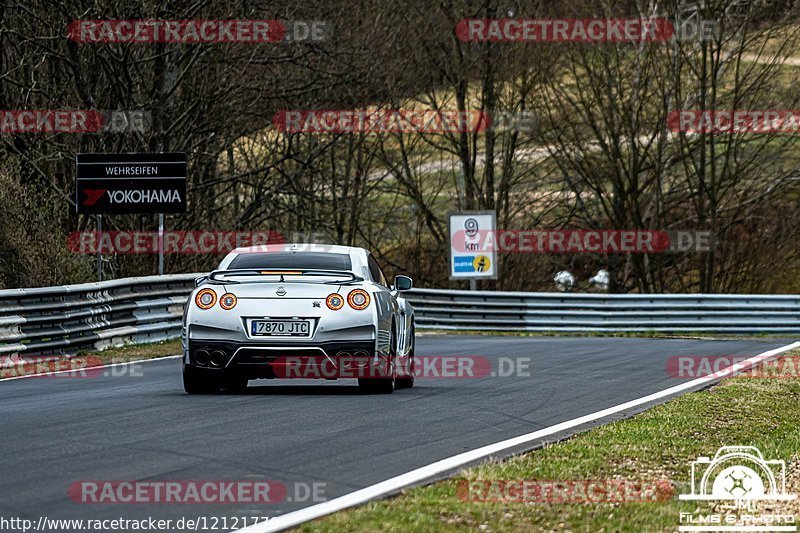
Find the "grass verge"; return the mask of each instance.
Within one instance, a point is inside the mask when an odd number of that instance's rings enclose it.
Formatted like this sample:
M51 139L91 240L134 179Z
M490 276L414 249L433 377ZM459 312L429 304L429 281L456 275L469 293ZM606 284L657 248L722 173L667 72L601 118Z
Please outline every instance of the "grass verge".
M49 375L56 372L70 370L79 371L83 369L113 364L150 359L180 354L182 350L180 338L172 340L141 344L130 344L101 351L79 351L73 359L61 358L53 361L50 357L33 358L26 354L25 363L0 361L0 380L8 378L35 375Z
M690 493L690 463L700 456L713 456L720 446L757 446L766 459L784 459L787 465L787 492L800 494L800 423L800 379L735 377L726 379L710 389L685 395L628 419L596 428L561 442L500 462L489 463L463 471L452 479L405 491L401 495L328 516L302 526L300 531L593 531L678 531L680 512L709 513L719 511L719 505L678 500L677 494ZM614 479L634 481L669 480L673 495L661 501L621 503L480 503L464 501L458 495L459 486L474 481L509 480L569 481ZM800 505L796 501L772 503L771 513L799 514ZM793 351L783 357L798 357L800 351Z
M95 357L103 360L104 364L109 364L127 362L182 354L181 339L172 339L172 340L141 344L130 344L119 347L110 348L100 351L82 351L77 355L85 357Z

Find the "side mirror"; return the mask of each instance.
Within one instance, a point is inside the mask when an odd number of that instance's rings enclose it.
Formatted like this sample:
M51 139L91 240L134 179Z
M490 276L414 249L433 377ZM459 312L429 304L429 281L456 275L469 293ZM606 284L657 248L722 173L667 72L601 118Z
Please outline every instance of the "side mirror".
M394 286L395 290L399 291L403 291L410 290L413 284L411 278L407 276L399 275L395 277Z
M200 285L208 279L208 276L201 276L196 278L195 279L195 285L196 287Z

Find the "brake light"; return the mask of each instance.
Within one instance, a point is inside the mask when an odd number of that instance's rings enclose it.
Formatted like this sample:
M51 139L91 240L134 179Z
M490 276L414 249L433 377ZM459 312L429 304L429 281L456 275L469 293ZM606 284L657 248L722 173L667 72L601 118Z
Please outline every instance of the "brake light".
M211 289L203 289L196 294L195 298L195 302L198 307L205 310L209 309L214 306L217 300L217 296L215 292Z
M220 299L220 307L226 310L231 310L236 306L237 302L237 298L234 294L230 293L225 293Z
M342 308L344 304L344 299L339 293L333 293L326 297L326 304L329 309L334 310L338 310Z
M354 309L358 310L362 310L366 308L369 304L370 300L369 294L365 290L361 289L357 289L352 291L348 294L348 304Z

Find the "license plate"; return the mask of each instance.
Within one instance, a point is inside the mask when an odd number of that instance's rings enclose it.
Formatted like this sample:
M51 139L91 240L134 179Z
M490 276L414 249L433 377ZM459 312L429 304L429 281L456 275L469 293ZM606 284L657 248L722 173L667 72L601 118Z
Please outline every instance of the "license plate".
M277 336L309 336L310 330L310 323L306 320L254 320L251 324L251 335Z

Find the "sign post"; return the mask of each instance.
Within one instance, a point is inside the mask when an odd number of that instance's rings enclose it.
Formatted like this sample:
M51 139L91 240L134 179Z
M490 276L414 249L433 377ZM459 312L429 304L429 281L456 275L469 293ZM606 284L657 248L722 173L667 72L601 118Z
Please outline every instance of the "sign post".
M97 248L97 273L98 281L103 281L102 249L100 245ZM96 218L98 242L102 242L102 215L97 215Z
M163 240L164 236L164 214L159 212L158 233L158 274L163 276L164 270L164 244Z
M128 153L124 154L78 154L76 159L77 177L76 200L77 214L97 215L98 233L98 243L102 236L102 214L131 214L146 213L159 215L158 240L159 263L158 267L159 275L164 273L164 213L186 213L186 191L187 163L185 153ZM98 278L102 279L102 267L101 244L98 245Z
M470 290L476 290L476 279L497 279L497 246L495 238L496 232L496 214L492 211L452 213L448 218L450 245L450 279L469 280L470 284Z

